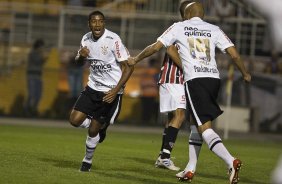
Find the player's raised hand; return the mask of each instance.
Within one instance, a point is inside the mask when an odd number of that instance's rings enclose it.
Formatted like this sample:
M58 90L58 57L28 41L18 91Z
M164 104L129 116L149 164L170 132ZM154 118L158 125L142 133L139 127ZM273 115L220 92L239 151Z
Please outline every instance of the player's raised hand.
M89 55L90 51L85 45L84 47L82 47L79 51L80 56L85 57L87 57Z
M251 75L248 73L244 75L243 78L245 82L251 82Z
M127 62L129 66L134 66L136 64L136 60L135 57L129 57L128 60L128 62Z

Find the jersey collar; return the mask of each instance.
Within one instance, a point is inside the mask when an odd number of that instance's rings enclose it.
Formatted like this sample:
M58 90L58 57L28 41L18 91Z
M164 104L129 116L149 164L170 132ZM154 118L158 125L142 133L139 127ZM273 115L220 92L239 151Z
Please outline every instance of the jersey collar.
M98 41L102 38L105 37L106 33L107 33L107 29L106 28L102 36L97 40L94 39L92 32L91 33L91 39L93 42L97 42Z
M188 20L194 20L203 21L200 17L192 17L192 18Z

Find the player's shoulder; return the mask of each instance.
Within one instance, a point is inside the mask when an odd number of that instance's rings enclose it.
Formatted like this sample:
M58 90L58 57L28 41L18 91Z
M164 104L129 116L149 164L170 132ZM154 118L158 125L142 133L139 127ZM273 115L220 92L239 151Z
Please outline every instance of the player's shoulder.
M204 21L203 21L206 27L213 30L219 30L220 29L217 25Z
M184 24L180 21L176 22L175 22L168 28L167 29L165 32L166 33L171 31L172 30L176 31L177 32L183 25Z
M92 32L91 34L91 32L87 32L89 33L84 34L82 38L83 43L84 42L91 39Z
M114 32L107 29L105 29L105 34L104 32L105 36L105 39L112 40L120 39L120 36Z
M218 31L222 32L221 28L218 26L214 24L207 22L205 22L207 26L208 29L209 27L209 29L214 31L215 32L220 32Z
M171 27L176 27L183 26L184 22L185 21L178 21L174 23L173 23Z

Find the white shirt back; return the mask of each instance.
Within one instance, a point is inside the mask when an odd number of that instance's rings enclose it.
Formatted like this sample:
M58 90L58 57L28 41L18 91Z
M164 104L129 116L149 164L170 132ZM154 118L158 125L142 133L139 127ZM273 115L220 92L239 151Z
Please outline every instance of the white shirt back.
M86 60L90 65L90 72L87 85L93 89L99 91L105 92L110 90L116 86L120 79L122 74L121 68L119 62L127 60L129 56L129 52L123 44L119 36L115 33L105 29L104 33L98 40L94 40L91 32L86 33L83 37L81 43L81 47L86 46L90 51L89 55ZM119 92L122 93L122 91Z
M223 51L221 52L225 52L225 49L234 45L230 40L219 27L208 23L197 17L187 20L181 22L175 23L164 32L157 40L160 41L167 47L175 43L179 44L179 50L178 50L182 63L184 78L185 82L192 79L197 78L205 77L214 78L219 78L219 73L216 62L215 57L215 48L217 47Z

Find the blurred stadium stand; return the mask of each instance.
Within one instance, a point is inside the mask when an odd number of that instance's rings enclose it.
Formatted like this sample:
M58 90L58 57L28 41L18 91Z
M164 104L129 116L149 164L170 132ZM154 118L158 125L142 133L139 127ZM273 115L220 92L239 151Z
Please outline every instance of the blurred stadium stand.
M44 67L43 77L44 89L39 109L39 117L62 119L66 119L72 103L67 102L69 89L66 70L62 57L62 53L67 50L75 53L78 48L82 35L89 31L87 25L88 14L95 9L101 10L105 14L107 21L107 28L119 34L125 44L133 55L155 40L164 30L174 22L180 19L178 12L178 0L96 0L94 5L82 0L82 6L70 5L68 0L0 0L0 102L0 114L4 116L12 116L25 117L23 106L26 96L26 87L25 72L27 55L34 40L38 38L43 38L47 44L49 51L49 57L47 63ZM221 18L215 12L213 1L203 1L207 14L205 18L209 22L217 24L226 32L242 55L247 65L254 75L253 84L249 87L245 85L237 78L234 82L232 104L237 108L247 109L248 115L246 121L247 125L247 131L282 131L282 104L281 100L282 94L281 83L282 63L277 61L275 74L267 69L271 60L271 51L267 28L268 21L251 6L242 1L230 0L229 2L234 8L234 14ZM123 122L131 121L137 124L141 124L140 119L142 109L140 105L140 83L143 67L147 63L143 61L136 69L126 88L126 94L123 102L124 106L119 119ZM227 80L227 70L229 62L225 57L219 54L217 63L222 71L223 87ZM224 88L220 100L221 104L225 106ZM162 53L154 57L161 63ZM87 69L84 71L84 83L87 79ZM160 122L156 123L153 120L151 124L161 124ZM159 117L159 121L163 118Z

